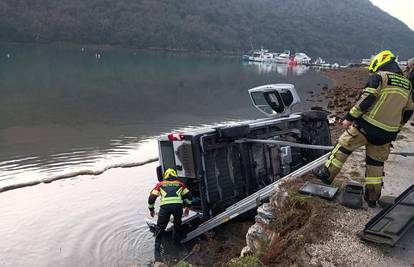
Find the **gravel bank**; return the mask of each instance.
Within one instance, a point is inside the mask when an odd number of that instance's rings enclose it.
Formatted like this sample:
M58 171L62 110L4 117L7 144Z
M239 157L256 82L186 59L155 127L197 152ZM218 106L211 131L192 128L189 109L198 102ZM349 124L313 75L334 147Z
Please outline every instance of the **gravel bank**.
M393 248L387 246L364 242L359 239L358 232L362 230L369 219L379 212L382 208L353 210L338 205L334 212L326 219L330 221L332 226L326 239L322 242L315 244L305 244L305 251L311 259L309 263L313 266L401 266L414 266L414 229L410 230ZM386 163L385 168L383 195L397 196L414 183L414 169L413 158L396 155L391 155ZM352 70L329 71L324 74L336 80L336 87L328 91L328 95L351 101L355 100L354 92L361 90L367 75L367 71L363 69L350 69ZM365 166L365 151L352 153L341 173L334 182L337 186L341 186L344 181L351 179L362 182ZM402 131L398 139L394 144L394 151L414 152L414 128L408 125ZM338 107L338 105L330 105L331 112L339 116L349 107ZM334 130L335 139L340 134L341 130L336 126ZM335 98L330 101L335 103Z
M353 210L338 205L337 209L333 213L328 219L331 223L332 227L328 238L322 242L317 244L307 244L304 249L311 258L310 264L316 266L402 266L414 266L414 229L412 229L393 248L387 246L364 242L359 239L358 232L362 230L367 222L376 214L381 211L381 208L367 208L359 210ZM414 166L411 158L392 155L386 165L385 185L383 191L383 195L397 196L414 183ZM336 181L336 185L339 185L347 179L362 180L362 174L365 167L364 160L364 152L353 153L344 167L343 171ZM404 139L396 141L394 151L414 151L414 145L413 141L408 142ZM409 140L414 140L414 129L411 127L404 130L402 133Z
M280 266L350 266L354 267L365 266L414 266L414 228L392 248L387 246L361 241L358 235L364 228L366 223L379 212L381 208L368 208L366 203L364 209L354 210L341 206L337 201L331 202L325 201L321 204L310 203L311 206L297 206L295 215L304 209L312 210L313 216L324 217L321 221L309 220L303 224L296 224L295 227L290 227L291 222L296 220L296 216L289 217L289 212L283 212L274 207L283 207L283 204L272 204L279 194L284 192L276 192L269 205L263 205L259 210L255 225L251 227L246 237L247 245L243 250L243 256L250 253L261 254L261 244L269 244L260 259L264 263ZM352 106L356 101L365 84L368 77L368 70L361 68L323 71L323 74L335 81L335 86L331 88L326 88L318 94L313 95L313 99L322 99L326 102L332 117L342 117ZM398 196L407 188L414 183L414 165L410 163L414 158L391 155L385 166L385 184L382 195ZM351 180L363 183L365 168L365 152L361 149L351 155L333 184L341 189L346 181ZM414 152L414 128L407 125L400 134L398 140L394 144L394 151ZM332 138L334 143L343 131L338 119L332 126ZM283 225L282 230L275 230L274 225L278 223ZM323 229L315 239L312 233L317 232ZM312 179L311 175L305 175L304 180ZM283 251L277 253L277 247L282 247ZM294 194L289 194L289 198L295 198ZM284 231L288 231L289 235L284 235ZM271 214L272 219L265 214ZM282 220L287 216L288 220ZM287 254L282 252L287 250Z

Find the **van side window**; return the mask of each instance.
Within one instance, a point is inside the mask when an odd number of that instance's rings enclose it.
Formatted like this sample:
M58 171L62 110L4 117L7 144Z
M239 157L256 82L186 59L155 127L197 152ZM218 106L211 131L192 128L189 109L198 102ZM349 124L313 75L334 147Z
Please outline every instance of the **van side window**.
M275 111L279 113L281 113L283 112L285 107L279 94L280 93L274 92L267 92L263 94L269 106Z
M253 101L255 105L268 105L268 104L262 92L256 92L252 93L252 95Z
M292 94L291 91L283 91L285 92L281 92L280 95L282 99L284 104L286 105L284 106L290 106L293 102L294 99Z

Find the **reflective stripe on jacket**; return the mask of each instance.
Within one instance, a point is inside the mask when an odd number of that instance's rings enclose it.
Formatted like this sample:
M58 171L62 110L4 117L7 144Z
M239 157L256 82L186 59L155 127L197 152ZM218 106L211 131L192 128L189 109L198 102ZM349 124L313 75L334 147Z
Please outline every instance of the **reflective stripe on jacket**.
M160 206L171 204L184 204L191 205L191 196L190 192L184 183L178 180L167 179L157 184L151 192L149 197L148 204L150 209L154 208L154 204L157 197L160 196Z
M381 86L375 91L376 101L366 113L362 115L362 119L371 124L388 132L398 132L401 128L403 123L402 118L404 110L413 108L412 105L413 105L411 97L412 91L411 84L409 80L403 76L392 72L380 72L377 73L381 76L382 80Z

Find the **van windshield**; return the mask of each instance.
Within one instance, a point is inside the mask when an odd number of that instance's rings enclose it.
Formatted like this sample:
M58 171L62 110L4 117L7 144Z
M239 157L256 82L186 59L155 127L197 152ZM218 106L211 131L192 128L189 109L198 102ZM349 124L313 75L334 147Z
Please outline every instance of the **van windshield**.
M168 170L166 169L171 168L176 169L176 165L174 152L173 143L170 141L162 141L160 142L162 161L164 169L164 170Z

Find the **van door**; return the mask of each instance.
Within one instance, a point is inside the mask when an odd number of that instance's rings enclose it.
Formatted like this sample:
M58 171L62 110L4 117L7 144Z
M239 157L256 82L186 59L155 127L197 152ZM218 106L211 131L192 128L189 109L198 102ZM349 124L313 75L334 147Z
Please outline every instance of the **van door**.
M282 115L280 116L289 115L292 111L292 107L298 103L300 103L300 99L294 87L294 85L290 84L270 84L250 89L249 92L253 105L261 112L269 116Z
M194 158L193 155L192 142L189 140L184 140L180 141L173 141L174 154L175 164L178 177L194 178L196 177L195 168Z

